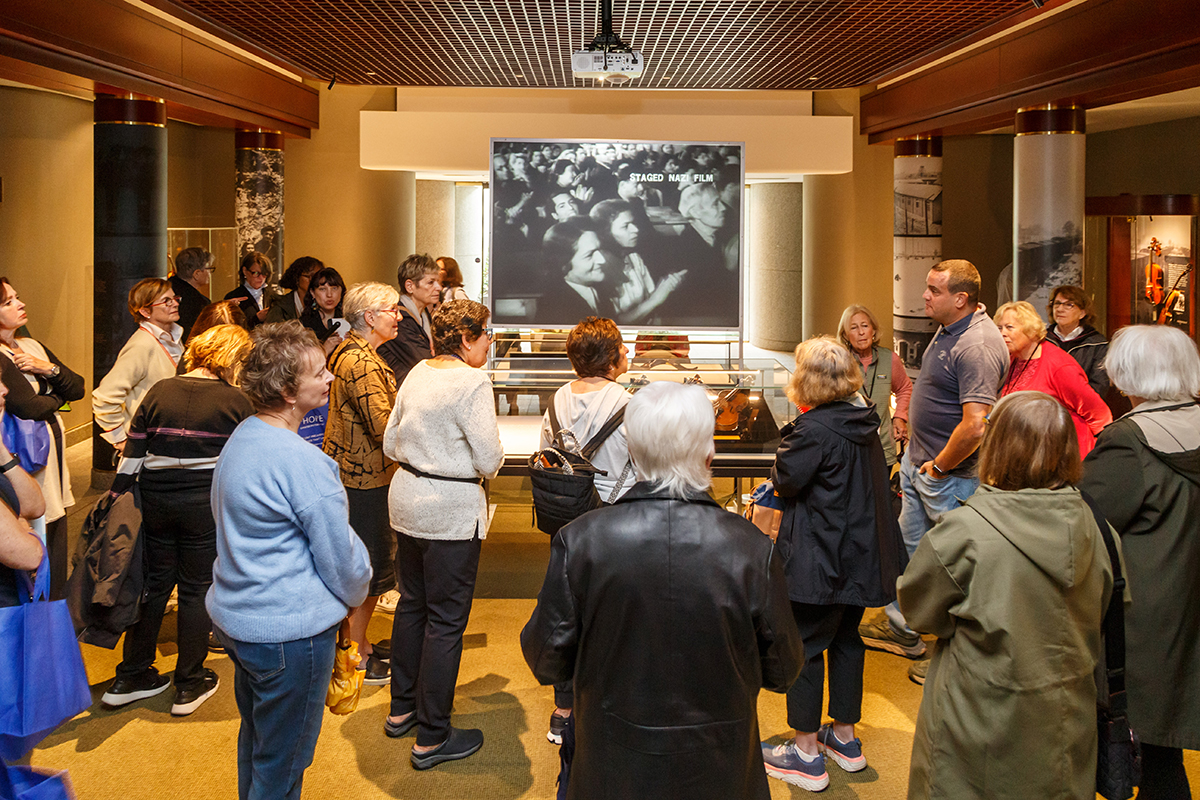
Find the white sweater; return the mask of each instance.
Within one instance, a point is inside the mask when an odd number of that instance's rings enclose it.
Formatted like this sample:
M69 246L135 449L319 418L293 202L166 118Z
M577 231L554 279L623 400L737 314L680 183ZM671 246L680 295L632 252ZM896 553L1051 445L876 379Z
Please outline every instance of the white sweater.
M570 382L560 388L553 397L554 409L561 428L572 431L581 450L616 411L628 404L631 395L617 382L607 382L597 392L573 393ZM604 442L591 460L595 467L606 471L607 475L596 475L593 482L600 497L605 503L613 502L631 488L637 480L629 457L625 425L621 424ZM552 444L550 419L548 412L544 415L539 448L544 449ZM624 479L615 495L612 492L623 475Z
M504 455L497 425L491 380L482 370L470 368L436 368L423 361L415 365L397 392L395 405L384 433L383 450L387 457L433 475L460 478L492 478L498 474ZM420 477L400 467L393 476L389 491L389 513L391 528L416 538L448 540L469 540L478 532L480 538L486 538L487 504L482 485Z

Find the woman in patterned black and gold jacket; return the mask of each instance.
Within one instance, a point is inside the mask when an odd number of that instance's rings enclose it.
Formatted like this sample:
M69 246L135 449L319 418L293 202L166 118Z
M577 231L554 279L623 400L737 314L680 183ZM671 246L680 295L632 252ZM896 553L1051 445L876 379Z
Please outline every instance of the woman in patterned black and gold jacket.
M388 518L388 488L396 465L384 457L382 447L383 436L396 396L396 379L390 367L377 352L377 348L397 335L399 292L383 283L354 284L346 293L341 308L352 330L329 356L328 368L334 376L329 398L329 410L323 450L337 462L348 499L350 524L369 550L373 574L366 601L349 613L349 637L357 643L366 669L365 683L376 685L388 684L390 652L375 652L366 637L366 628L380 596L395 587L394 559L396 543Z

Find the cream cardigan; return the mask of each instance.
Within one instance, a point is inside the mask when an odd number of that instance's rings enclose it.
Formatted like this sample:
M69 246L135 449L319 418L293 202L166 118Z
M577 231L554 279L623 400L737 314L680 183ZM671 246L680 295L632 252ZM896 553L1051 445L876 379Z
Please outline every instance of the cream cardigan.
M95 421L101 427L101 437L115 446L126 439L129 424L143 397L156 382L176 375L176 361L154 334L144 326L139 326L120 351L113 367L92 392L92 402ZM181 328L177 325L173 325L172 333Z

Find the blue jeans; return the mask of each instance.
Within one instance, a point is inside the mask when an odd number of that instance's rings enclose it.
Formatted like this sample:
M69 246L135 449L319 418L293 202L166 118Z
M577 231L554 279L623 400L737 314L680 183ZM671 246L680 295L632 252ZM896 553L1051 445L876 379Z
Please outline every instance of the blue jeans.
M910 558L926 533L939 522L945 513L960 506L974 494L979 484L978 477L949 476L939 480L918 472L920 465L913 465L907 451L901 462L900 477L903 496L902 510L899 519L899 526ZM893 602L886 607L885 611L893 627L902 632L912 633L900 611L897 603Z
M279 798L299 800L304 772L312 762L324 714L324 701L332 673L338 629L336 625L311 638L270 644L240 642L231 638L218 628L214 628L235 666L234 692L241 719L238 741L238 792L240 800L263 800Z

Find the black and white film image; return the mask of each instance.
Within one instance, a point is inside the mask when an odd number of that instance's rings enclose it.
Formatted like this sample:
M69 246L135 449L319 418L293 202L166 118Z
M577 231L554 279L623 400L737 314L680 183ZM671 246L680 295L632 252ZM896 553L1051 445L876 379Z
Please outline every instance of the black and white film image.
M492 209L490 281L495 325L569 328L588 315L611 317L623 326L659 329L738 329L740 324L741 224L744 149L741 143L708 143L493 140L491 171Z

